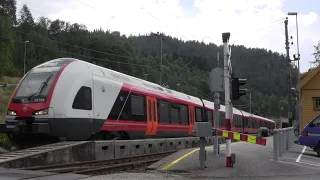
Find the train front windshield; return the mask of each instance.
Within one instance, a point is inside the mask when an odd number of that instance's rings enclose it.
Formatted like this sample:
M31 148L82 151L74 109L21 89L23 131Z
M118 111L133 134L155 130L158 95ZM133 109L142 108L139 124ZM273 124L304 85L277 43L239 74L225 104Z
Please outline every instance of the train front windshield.
M30 103L41 102L45 102L54 81L59 71L56 70L54 71L51 70L43 71L43 69L40 70L36 68L27 74L20 85L20 86L13 100L13 103Z
M30 103L45 102L47 97L58 74L62 69L65 66L69 63L73 61L74 61L74 59L66 58L60 58L58 59L52 60L47 62L42 65L31 70L30 71L22 81L16 94L13 100L13 103Z

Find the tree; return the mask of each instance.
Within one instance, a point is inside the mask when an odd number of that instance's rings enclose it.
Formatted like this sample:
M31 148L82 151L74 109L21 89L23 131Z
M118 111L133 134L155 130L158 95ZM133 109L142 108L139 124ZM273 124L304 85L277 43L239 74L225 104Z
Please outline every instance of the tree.
M16 2L14 1L5 0L0 2L0 12L1 16L0 21L0 69L0 76L11 74L13 69L12 68L12 61L13 41L11 29L12 27L15 23L15 6Z
M316 67L320 65L320 40L319 40L318 44L314 46L315 50L313 54L315 58L315 60L311 62L311 66L312 64L315 68Z
M53 20L42 17L37 21L34 20L28 7L24 5L20 11L17 25L14 25L15 13L15 1L3 0L0 5L6 9L0 9L1 13L6 14L5 18L0 17L0 75L22 76L24 52L24 42L28 39L27 52L27 70L43 62L60 57L73 57L108 68L159 84L160 66L160 43L158 38L150 34L135 36L126 36L117 31L111 33L109 30L97 29L89 31L84 24L71 23L57 19ZM234 73L236 77L249 79L245 87L251 91L252 106L251 110L254 114L276 117L287 115L287 73L282 69L287 69L287 62L282 54L257 48L247 48L241 45L232 45L232 54L231 59ZM209 89L208 82L210 69L218 66L216 52L220 52L220 58L219 67L223 66L223 47L212 44L206 44L196 41L183 41L162 33L164 38L163 45L163 56L162 83L174 90L178 90L187 94L212 101L213 96ZM237 107L249 112L249 94L232 103ZM319 44L316 57L319 61ZM296 69L292 67L291 72L295 74ZM220 97L223 101L224 92ZM16 72L13 67L17 68Z

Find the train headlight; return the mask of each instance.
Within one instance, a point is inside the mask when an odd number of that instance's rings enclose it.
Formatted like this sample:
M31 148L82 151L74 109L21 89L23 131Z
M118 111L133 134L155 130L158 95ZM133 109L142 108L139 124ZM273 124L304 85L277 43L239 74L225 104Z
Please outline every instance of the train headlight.
M32 114L37 115L47 115L48 113L48 109L42 109L44 110L36 111Z
M7 115L12 116L16 116L17 114L15 111L7 110Z

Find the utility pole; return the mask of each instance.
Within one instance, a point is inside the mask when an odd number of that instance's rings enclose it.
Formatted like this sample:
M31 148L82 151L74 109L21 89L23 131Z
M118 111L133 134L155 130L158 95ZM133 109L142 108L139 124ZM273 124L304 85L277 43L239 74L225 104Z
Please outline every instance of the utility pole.
M26 72L26 59L27 47L27 43L30 41L25 41L24 54L24 76Z
M220 92L223 92L223 71L219 66L219 52L217 52L217 65L218 63L217 70L220 71L216 74L215 75L219 80L220 83L218 88L214 91L214 124L215 132L213 148L214 150L214 155L218 155L220 152L220 148L218 132L219 128L220 117L219 113L220 105Z
M297 84L298 104L297 112L298 114L298 125L299 129L298 130L299 134L301 134L302 128L302 116L301 101L300 78L300 61L299 44L298 21L297 16L298 16L297 12L289 12L288 15L294 15L296 18L296 25L297 47L297 58L294 54L294 60L297 61L298 66L297 77Z
M292 117L291 100L291 63L289 51L290 47L289 48L288 31L288 19L287 16L284 22L285 26L285 40L286 48L285 46L286 52L286 58L288 65L288 120L291 127L292 125Z
M162 54L163 48L163 42L162 42L164 39L160 33L158 32L155 34L154 32L154 36L155 36L159 38L160 38L160 74L159 79L160 77L159 84L161 87L162 85L162 71L163 67L162 63L163 61L162 62L163 57L162 56L163 52Z

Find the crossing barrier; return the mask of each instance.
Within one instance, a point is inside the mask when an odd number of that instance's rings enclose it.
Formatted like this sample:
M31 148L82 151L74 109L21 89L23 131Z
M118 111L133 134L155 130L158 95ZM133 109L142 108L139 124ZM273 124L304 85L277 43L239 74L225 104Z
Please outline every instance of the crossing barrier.
M244 134L236 132L229 131L223 130L218 130L218 136L222 136L226 138L228 138L232 140L236 140L243 141L250 143L259 145L266 146L267 140L266 138L261 138L260 136L256 136L252 135Z
M273 159L276 161L278 161L279 157L282 157L285 152L289 150L292 146L294 142L294 128L292 127L287 127L289 128L284 128L274 129L273 132Z

